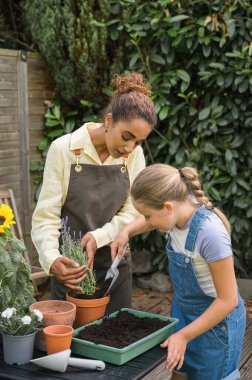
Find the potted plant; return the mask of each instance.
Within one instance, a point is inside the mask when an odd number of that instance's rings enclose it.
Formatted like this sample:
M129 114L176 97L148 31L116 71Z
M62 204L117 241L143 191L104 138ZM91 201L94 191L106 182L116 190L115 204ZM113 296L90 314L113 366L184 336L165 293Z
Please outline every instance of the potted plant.
M23 252L26 250L24 242L14 236L10 228L12 224L15 224L13 212L10 206L3 203L0 207L0 312L10 306L18 309L21 304L24 309L35 301L34 294L34 289L30 279L30 268L27 262L23 256Z
M35 339L35 335L42 323L43 315L40 311L35 309L31 312L26 312L22 309L17 310L16 308L12 307L13 308L8 308L1 313L0 322L0 331L2 334L3 339L3 343L4 361L9 364L24 364L28 362L32 359L33 355L34 343Z
M75 327L78 327L88 323L104 316L105 311L110 298L109 295L104 296L103 290L98 288L96 282L95 273L91 268L87 268L86 272L86 276L82 282L80 283L81 291L72 291L67 293L66 300L76 305L76 312ZM62 221L62 242L61 251L63 255L78 263L80 266L87 265L88 258L81 245L79 239L72 239L69 228L67 228L67 219Z

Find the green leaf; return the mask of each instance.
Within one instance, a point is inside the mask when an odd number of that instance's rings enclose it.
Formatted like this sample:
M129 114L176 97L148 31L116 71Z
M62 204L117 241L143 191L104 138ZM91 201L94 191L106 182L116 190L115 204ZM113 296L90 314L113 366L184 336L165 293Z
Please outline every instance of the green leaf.
M222 200L219 192L216 188L212 187L211 186L208 190L208 192L213 199L217 201L221 201Z
M60 107L58 105L54 105L52 109L52 111L57 119L60 119L61 111L60 112Z
M203 120L207 119L210 114L211 109L209 105L208 107L206 107L199 112L199 120Z
M152 61L157 63L161 65L165 65L166 63L165 59L159 55L157 54L151 54L150 58Z
M246 181L241 178L237 178L237 183L243 188L248 191L251 191L251 187L250 186Z
M53 139L61 136L64 135L64 130L62 129L56 129L48 133L48 137L53 138Z
M48 119L45 124L47 127L52 127L60 125L59 120L54 120Z
M163 106L160 112L159 111L159 116L160 120L164 120L167 116L168 114L169 108L168 106L164 106L164 108Z
M137 61L139 57L137 53L133 54L133 55L129 63L129 67L132 68L135 64Z
M226 162L231 162L233 158L233 154L232 153L228 148L225 153L225 158Z
M221 153L214 145L209 142L205 143L205 144L203 148L203 151L206 153L208 153L216 155L221 155Z
M190 77L188 73L186 71L182 70L177 70L176 72L179 77L184 81L186 82L190 82Z
M169 23L173 23L182 21L190 18L189 16L185 15L179 15L172 17L166 21Z
M74 128L76 123L75 124L75 119L71 118L67 119L67 120L65 124L65 129L66 133L70 133L72 132Z

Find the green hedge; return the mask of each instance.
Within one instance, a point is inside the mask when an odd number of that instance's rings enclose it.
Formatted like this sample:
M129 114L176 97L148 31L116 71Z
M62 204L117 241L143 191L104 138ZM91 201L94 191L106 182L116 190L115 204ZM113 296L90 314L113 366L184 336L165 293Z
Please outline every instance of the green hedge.
M110 28L110 39L122 39L121 35L126 36L126 42L124 52L124 68L143 71L152 84L154 91L154 99L159 119L158 128L148 139L146 150L148 162L164 162L181 167L185 165L196 166L200 171L205 190L216 206L221 207L230 219L233 229L233 245L235 254L239 259L237 266L243 273L245 268L247 273L252 271L252 249L251 245L252 211L251 191L252 179L251 174L252 160L251 156L252 114L252 7L251 1L172 1L162 0L145 2L138 1L115 1L112 10L114 14L114 23ZM153 234L145 243L154 251L160 251L163 243L157 235ZM162 265L161 255L157 259Z
M250 1L180 1L156 0L150 1L134 0L109 1L109 16L103 21L106 25L106 40L104 40L108 60L113 66L105 66L102 83L106 84L113 71L138 70L143 72L153 86L153 97L158 115L158 125L144 146L148 162L164 162L177 166L192 165L199 169L205 190L216 206L221 207L230 219L233 229L233 244L237 267L241 274L252 273L251 231L252 227L251 176L252 90L252 6ZM135 246L150 249L156 253L155 264L162 268L164 261L164 240L159 233L151 233L146 240L147 235L134 240ZM88 101L94 98L83 91L81 97ZM98 83L92 78L96 92ZM95 24L98 31L100 26ZM92 103L88 110L92 109Z

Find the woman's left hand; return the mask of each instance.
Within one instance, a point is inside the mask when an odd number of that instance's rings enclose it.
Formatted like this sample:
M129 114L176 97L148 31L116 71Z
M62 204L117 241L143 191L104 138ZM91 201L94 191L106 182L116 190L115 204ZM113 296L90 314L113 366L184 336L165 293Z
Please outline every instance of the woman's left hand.
M165 341L160 345L162 348L166 348L166 346L168 351L167 356L167 360L166 367L169 372L172 372L175 367L179 370L182 367L184 359L185 352L188 342L186 338L181 332L176 332L178 333L173 334Z
M94 256L96 252L97 248L97 244L95 239L91 233L89 232L82 237L81 244L85 249L88 257L88 261L87 265L89 268L93 268Z

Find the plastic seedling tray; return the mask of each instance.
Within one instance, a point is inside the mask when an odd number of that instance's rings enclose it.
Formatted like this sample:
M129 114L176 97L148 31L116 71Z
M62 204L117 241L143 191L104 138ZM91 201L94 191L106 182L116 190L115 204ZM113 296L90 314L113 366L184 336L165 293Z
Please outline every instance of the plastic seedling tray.
M96 344L90 341L80 339L76 338L79 332L88 326L97 324L98 325L102 323L102 319L97 320L75 330L73 335L71 347L72 353L91 358L100 360L117 365L121 365L125 363L162 342L175 331L175 326L178 322L178 319L168 317L141 311L125 308L121 311L126 311L133 314L138 317L144 317L157 318L163 321L170 321L170 324L139 340L121 349L116 348L100 344ZM112 318L116 316L118 312L114 312L107 317Z

